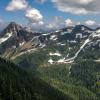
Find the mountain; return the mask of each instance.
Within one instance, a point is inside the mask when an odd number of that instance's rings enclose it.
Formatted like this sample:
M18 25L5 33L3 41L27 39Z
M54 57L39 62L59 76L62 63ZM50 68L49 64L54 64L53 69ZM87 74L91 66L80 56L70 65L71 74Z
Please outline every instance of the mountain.
M0 49L1 57L8 60L8 59L18 65L17 67L21 68L29 73L33 74L38 78L47 83L58 91L62 93L73 100L99 100L100 98L100 70L99 66L100 60L100 32L99 28L95 29L95 30L83 25L77 25L73 27L69 27L57 30L57 31L52 32L48 32L38 33L27 30L27 28L24 28L14 22L13 22L8 25L8 26L2 33L1 31L0 41L1 41L0 45ZM52 93L56 93L55 89ZM64 100L59 98L58 94L57 96L60 100ZM48 96L48 94L45 95Z
M99 28L95 29L95 30L83 25L77 25L74 27L69 27L52 32L46 33L40 33L32 32L19 25L14 22L11 22L8 26L8 27L4 29L5 30L1 32L0 37L0 51L1 57L7 58L8 59L15 60L19 57L33 53L33 54L38 52L42 53L40 52L46 53L42 55L44 55L44 59L41 60L45 61L46 64L58 63L62 63L73 62L82 52L81 56L85 56L83 54L87 52L85 51L89 51L88 49L94 50L99 52L100 44L100 38L99 34L100 34ZM93 60L97 60L99 59L99 55L98 57L94 57Z
M6 41L10 40L9 43L10 41L15 42L12 44L18 47L22 42L26 42L30 40L33 36L34 35L30 32L29 32L19 25L14 22L11 22L8 26L8 27L4 29L5 30L1 32L0 37L2 41L2 38L6 38ZM1 41L0 45L2 43ZM5 41L4 40L4 42L5 42Z
M5 30L1 32L0 36L0 40L1 48L0 47L1 51L0 49L1 54L5 54L3 55L8 56L7 54L11 55L14 51L17 51L17 49L20 49L20 53L22 51L26 51L27 49L31 49L32 47L33 46L37 44L38 40L35 41L37 42L32 43L32 41L33 37L37 34L35 32L33 35L33 33L26 30L22 27L14 22L11 22L8 26L8 27L4 29Z
M49 43L52 43L56 45L56 44L59 45L64 45L69 42L69 43L74 44L78 42L81 42L80 39L83 40L87 38L93 31L93 30L83 25L78 25L74 27L70 27L58 30L58 31L46 33L38 33L29 31L28 29L23 27L19 25L14 22L11 22L8 26L8 27L4 29L5 30L1 32L0 37L0 52L2 56L2 57L15 59L16 57L32 51L33 52L38 49L40 48L44 48L52 44Z

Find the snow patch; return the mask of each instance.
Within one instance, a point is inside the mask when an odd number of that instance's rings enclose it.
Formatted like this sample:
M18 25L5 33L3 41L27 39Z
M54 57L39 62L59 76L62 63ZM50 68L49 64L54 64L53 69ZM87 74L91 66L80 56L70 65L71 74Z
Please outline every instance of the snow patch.
M52 40L56 38L56 35L52 35L50 38L50 40Z
M57 43L57 45L65 46L67 44L61 43Z
M50 56L60 56L58 57L62 56L59 52L55 52L57 53L49 53Z
M42 44L40 41L40 46L39 44L40 48L44 48L46 45L47 44Z
M53 64L55 62L51 59L50 59L47 61L51 64Z
M56 32L57 33L61 31L59 30L58 30L54 32Z
M84 31L86 29L83 27L81 27L82 31Z
M64 46L67 44L62 43L59 45Z
M69 32L61 32L61 35L64 35L68 33Z
M95 32L100 33L100 29Z
M61 59L60 59L56 62L60 63L64 63L65 62L65 58Z
M72 29L68 29L67 32L70 33L72 32Z
M24 42L22 42L18 44L21 46L24 45Z
M68 53L66 57L69 57L69 53Z
M1 44L6 41L12 36L12 32L10 33L6 33L6 36L2 38L0 38L0 44Z
M47 45L43 44L42 43L41 48L43 48Z
M77 41L75 40L71 40L67 42L71 43L77 43Z
M53 40L55 41L59 38L55 38Z

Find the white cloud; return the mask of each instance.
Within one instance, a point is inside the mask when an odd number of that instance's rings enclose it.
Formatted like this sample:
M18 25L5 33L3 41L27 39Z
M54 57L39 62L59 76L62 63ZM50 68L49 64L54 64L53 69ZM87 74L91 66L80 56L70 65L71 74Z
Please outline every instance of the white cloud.
M87 24L85 25L92 26L96 24L96 22L92 20L88 20L84 23Z
M66 19L65 22L65 26L73 26L74 24L74 22L70 19Z
M55 30L61 28L63 23L62 22L61 18L56 16L53 18L53 20L46 24L46 29L51 30Z
M11 2L9 2L8 6L6 8L7 11L14 11L19 10L23 10L25 14L25 16L28 20L28 24L30 27L34 27L35 30L38 30L40 28L42 28L40 27L44 24L43 19L43 17L39 10L31 7L28 3L28 0L11 0ZM44 2L44 0L43 0L39 0L37 1Z
M27 4L26 0L11 0L8 5L7 4L6 10L9 11L22 10L27 8L28 6L28 2Z
M76 25L81 25L81 22L77 22Z
M58 17L56 16L54 17L50 20L47 22L41 22L41 21L38 23L30 23L31 30L32 29L35 31L54 31L63 27L64 26L64 22L63 22L61 17Z
M52 2L53 2L55 6L59 11L72 13L75 14L83 14L96 13L100 13L99 8L100 10L100 0L52 0Z
M39 25L44 25L44 23L45 22L41 21L40 20Z
M40 3L43 3L47 0L35 0Z
M95 0L79 0L79 3L82 4L88 4L94 1Z
M25 16L29 21L29 22L34 24L35 25L43 25L44 24L43 19L43 17L39 10L36 9L31 7L28 3L27 0L11 0L11 1L6 8L7 11L13 11L20 10L24 10L25 14ZM38 0L42 2L45 0Z
M31 23L37 24L41 25L39 24L43 24L43 17L39 10L38 10L34 8L29 8L28 10L27 8L26 15L25 14L26 18L28 18Z

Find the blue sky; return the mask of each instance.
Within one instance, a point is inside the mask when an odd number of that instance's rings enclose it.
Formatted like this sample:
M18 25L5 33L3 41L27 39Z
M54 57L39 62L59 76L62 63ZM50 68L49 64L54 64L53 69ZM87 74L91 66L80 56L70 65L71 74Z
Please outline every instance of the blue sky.
M62 24L58 21L57 20L61 20L63 24L63 25L67 23L67 25L70 24L75 24L80 22L82 24L86 24L86 22L90 24L90 25L99 24L100 22L100 11L99 13L100 0L0 0L0 20L1 20L5 22L9 22L14 21L21 24L25 24L30 23L34 26L34 25L38 26L42 28L42 25L40 25L40 23L44 25L49 25L51 29L53 23ZM37 17L35 21L35 18L35 14L37 14ZM54 22L56 16L58 19L56 18L56 22ZM32 16L29 14L32 13ZM17 5L18 3L19 5L19 6ZM27 14L27 18L26 16ZM53 22L52 21L53 19ZM56 27L56 24L55 25ZM54 25L53 26L54 28Z

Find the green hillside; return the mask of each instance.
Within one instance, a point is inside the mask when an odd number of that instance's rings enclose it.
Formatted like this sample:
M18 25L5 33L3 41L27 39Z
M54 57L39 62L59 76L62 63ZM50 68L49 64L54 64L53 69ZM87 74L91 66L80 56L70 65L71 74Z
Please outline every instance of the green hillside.
M54 64L52 65L45 62L46 59L47 61L47 57L45 55L46 52L45 51L43 52L42 50L42 53L40 52L33 53L28 55L29 54L22 56L24 57L19 57L15 62L21 66L19 67L21 67L27 70L29 73L34 72L34 74L52 86L56 88L60 91L67 95L71 96L73 99L74 100L99 100L100 96L99 97L100 93L100 64L92 60L88 60L76 59L77 60L73 63L69 64ZM26 65L25 67L23 66Z
M0 58L0 100L73 100L71 96L66 95L62 92L61 92L49 85L43 81L37 78L36 78L29 74L24 71L17 66L10 62L4 60Z

